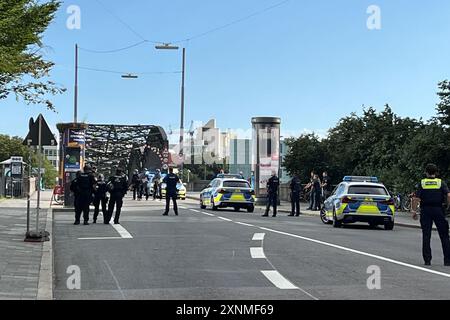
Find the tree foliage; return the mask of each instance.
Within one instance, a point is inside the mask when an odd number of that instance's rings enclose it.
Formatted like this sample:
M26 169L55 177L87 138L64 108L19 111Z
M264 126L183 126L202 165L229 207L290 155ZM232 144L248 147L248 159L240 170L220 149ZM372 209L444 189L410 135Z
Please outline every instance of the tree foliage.
M364 109L361 117L354 113L340 120L336 126L330 129L327 138L320 140L316 136L304 135L288 141L291 151L285 158L284 165L290 174L299 173L304 179L308 177L311 170L321 171L326 170L331 174L334 183L338 183L346 175L359 175L378 176L392 191L405 192L412 191L418 180L423 177L425 164L430 163L437 164L444 179L450 179L450 133L448 129L450 122L450 81L444 81L439 84L439 95L440 101L436 107L437 117L426 123L421 120L400 117L394 113L390 106L386 105L383 111L378 112L373 108Z
M54 95L66 91L49 79L49 74L54 64L45 60L41 53L44 46L42 42L42 35L53 19L55 13L60 5L59 1L53 0L42 4L34 0L0 0L0 100L5 99L11 94L15 95L17 100L23 99L27 104L44 104L49 109L54 109L53 103L47 98L48 94Z

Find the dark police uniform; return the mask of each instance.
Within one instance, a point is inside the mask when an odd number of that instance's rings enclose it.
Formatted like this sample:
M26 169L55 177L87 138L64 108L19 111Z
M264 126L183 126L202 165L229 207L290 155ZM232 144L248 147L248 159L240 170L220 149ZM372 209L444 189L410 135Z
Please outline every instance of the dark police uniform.
M291 194L291 216L295 216L293 215L299 216L300 214L300 201L301 183L300 179L296 176L291 180L290 186Z
M108 200L107 193L107 183L104 181L98 181L97 184L94 196L94 200L93 203L95 208L94 211L94 215L93 219L94 223L96 223L99 212L100 205L101 203L103 217L107 216L107 204Z
M114 209L114 205L116 208L116 213L114 219L114 224L119 224L119 221L121 210L123 203L123 198L127 191L128 186L127 179L125 175L121 174L120 175L116 174L115 176L111 177L108 182L108 190L111 196L108 207L108 213L103 223L107 224L110 222Z
M132 177L131 182L133 189L133 200L136 200L136 195L138 194L140 187L140 182L139 175L138 173L134 173Z
M75 223L79 224L82 212L83 214L84 223L87 224L89 220L89 215L90 205L93 200L93 195L95 191L94 187L96 182L93 173L89 172L80 173L76 180L74 187L76 197L75 198Z
M276 217L277 212L278 196L278 190L280 183L279 178L276 176L272 176L268 181L267 185L268 201L265 214L262 216L268 216L269 210L270 212L270 207L273 206L273 217Z
M81 171L79 171L76 173L76 177L75 179L71 181L70 187L70 191L74 194L74 200L75 218L77 215L77 213L79 209L78 206L78 199L79 195L78 184L78 179L81 173ZM75 220L75 224L79 224L79 220Z
M174 173L170 173L164 177L163 181L166 185L166 206L165 210L164 215L168 215L170 203L171 198L173 202L174 210L175 214L178 215L177 198L177 184L178 184L180 180L178 176Z
M445 205L449 191L448 186L441 179L433 178L429 178L427 179L423 179L420 184L417 185L416 197L420 199L420 207L421 211L420 220L423 236L423 256L425 263L431 262L432 256L431 247L430 245L433 221L437 228L442 245L444 256L444 262L446 265L450 265L450 250L449 229L449 225L445 217Z

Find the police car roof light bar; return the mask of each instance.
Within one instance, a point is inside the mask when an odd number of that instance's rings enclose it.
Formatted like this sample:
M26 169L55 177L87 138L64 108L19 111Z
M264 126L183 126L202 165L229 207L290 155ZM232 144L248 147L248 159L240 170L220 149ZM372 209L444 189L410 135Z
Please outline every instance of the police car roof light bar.
M368 182L377 183L379 182L377 177L363 176L345 176L343 180L345 182Z

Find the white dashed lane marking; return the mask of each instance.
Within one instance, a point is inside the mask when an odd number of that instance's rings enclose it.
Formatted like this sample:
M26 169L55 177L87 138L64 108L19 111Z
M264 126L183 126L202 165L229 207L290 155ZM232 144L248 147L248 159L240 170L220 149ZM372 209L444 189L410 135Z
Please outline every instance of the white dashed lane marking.
M260 241L264 239L265 235L265 233L255 233L252 239L254 241Z
M266 255L265 257L264 251L262 247L251 247L250 250L251 257L254 259L266 259Z
M131 239L133 238L131 234L122 226L119 224L113 224L111 221L111 224L116 231L118 232L121 237L122 238L127 239Z
M285 290L289 290L295 289L293 290L298 290L299 288L293 284L280 274L278 271L274 270L263 270L262 273L266 278L274 284L277 288Z
M222 217L218 216L220 217L216 217L218 218L225 221L232 222L232 220L227 218Z

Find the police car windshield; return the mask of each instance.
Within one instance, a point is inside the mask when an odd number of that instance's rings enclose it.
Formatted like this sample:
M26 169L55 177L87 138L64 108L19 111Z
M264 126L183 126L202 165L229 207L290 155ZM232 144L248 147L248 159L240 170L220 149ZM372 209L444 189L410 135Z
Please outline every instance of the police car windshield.
M359 195L357 194L370 195L388 195L386 189L380 186L374 186L358 185L354 185L349 187L348 194L354 194Z
M250 188L250 186L247 182L243 181L224 181L223 183L223 187L241 188Z

